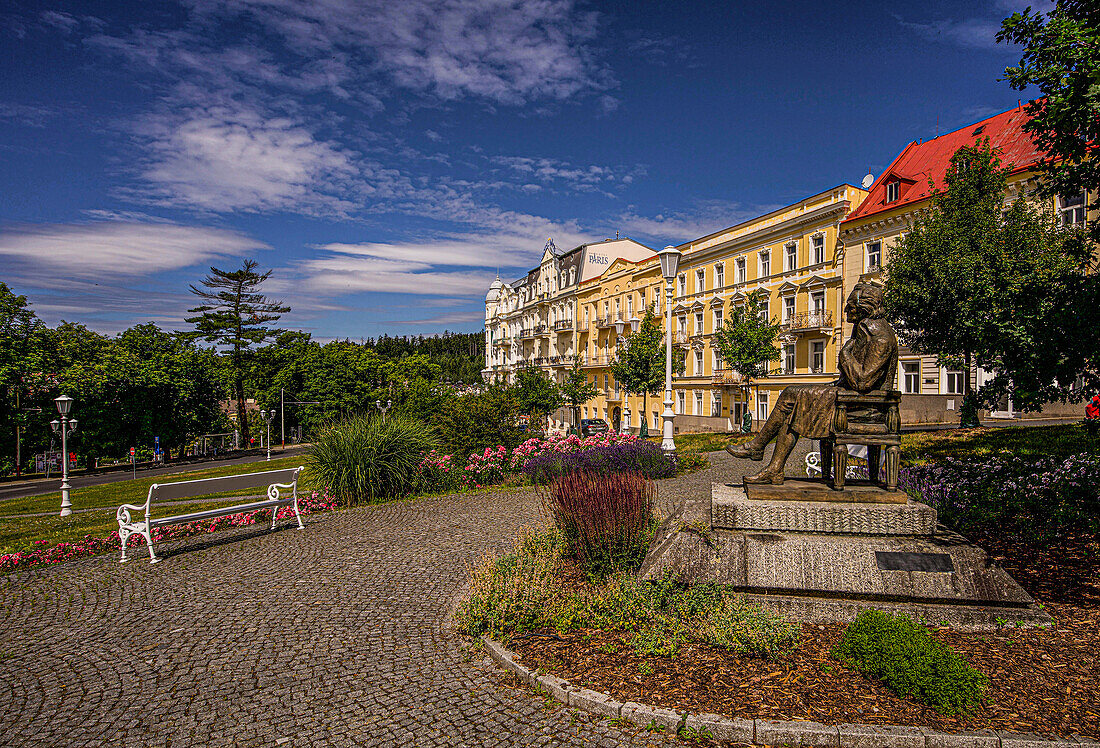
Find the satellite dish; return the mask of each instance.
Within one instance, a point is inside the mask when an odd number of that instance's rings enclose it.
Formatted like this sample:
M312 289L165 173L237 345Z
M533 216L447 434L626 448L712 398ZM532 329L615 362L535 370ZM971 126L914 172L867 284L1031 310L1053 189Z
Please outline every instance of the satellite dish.
M875 178L873 174L869 173L863 178L861 184L863 189L869 189L874 182Z

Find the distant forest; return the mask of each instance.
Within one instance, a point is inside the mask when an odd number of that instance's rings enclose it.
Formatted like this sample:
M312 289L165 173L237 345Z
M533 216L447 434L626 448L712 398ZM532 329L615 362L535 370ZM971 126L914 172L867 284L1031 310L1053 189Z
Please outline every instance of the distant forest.
M421 354L428 356L432 362L441 367L443 381L455 384L473 384L481 381L481 371L484 367L484 331L473 333L454 333L445 330L440 336L403 336L395 337L387 335L365 339L364 344L374 349L381 357L391 360L397 360L410 355Z

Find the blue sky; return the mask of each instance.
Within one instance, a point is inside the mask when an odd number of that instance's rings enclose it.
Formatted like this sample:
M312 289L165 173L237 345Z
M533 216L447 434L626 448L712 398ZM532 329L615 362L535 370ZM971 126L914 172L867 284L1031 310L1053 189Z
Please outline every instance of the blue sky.
M193 301L186 289L213 265L231 270L248 256L275 271L265 288L294 308L283 322L321 339L481 329L485 288L496 274L514 277L536 262L548 235L563 249L621 233L656 248L702 235L844 182L880 173L907 142L959 127L1015 105L1020 95L998 79L1020 52L992 41L1000 20L1025 2L583 2L568 0L199 0L40 2L10 0L0 5L0 280L29 297L43 319L79 321L107 333L147 320L177 330Z

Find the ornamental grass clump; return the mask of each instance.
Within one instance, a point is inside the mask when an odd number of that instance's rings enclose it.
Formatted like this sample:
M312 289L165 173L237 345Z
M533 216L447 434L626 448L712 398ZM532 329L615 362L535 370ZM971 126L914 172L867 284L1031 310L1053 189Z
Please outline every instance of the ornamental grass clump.
M604 473L596 471L577 470L553 479L548 487L547 496L551 514L564 539L566 550L589 574L599 577L614 571L636 568L644 557L656 522L653 511L654 483L637 473Z
M831 652L833 657L848 666L877 679L901 697L914 699L930 706L938 712L949 715L971 712L979 706L988 681L984 675L970 666L962 657L947 645L933 638L924 627L903 616L895 616L876 610L862 612L845 632L841 640Z
M307 454L307 463L318 484L326 486L345 507L361 503L371 504L405 496L417 487L423 455L439 446L437 439L420 421L404 416L391 416L386 419L364 415L353 415L328 425L314 441Z

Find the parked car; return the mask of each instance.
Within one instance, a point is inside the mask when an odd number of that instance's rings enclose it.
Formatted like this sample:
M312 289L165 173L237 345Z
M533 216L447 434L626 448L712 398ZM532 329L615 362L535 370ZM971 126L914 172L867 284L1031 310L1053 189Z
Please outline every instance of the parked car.
M580 433L581 437L587 437L595 434L607 432L609 428L608 424L603 419L581 419Z

